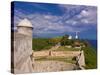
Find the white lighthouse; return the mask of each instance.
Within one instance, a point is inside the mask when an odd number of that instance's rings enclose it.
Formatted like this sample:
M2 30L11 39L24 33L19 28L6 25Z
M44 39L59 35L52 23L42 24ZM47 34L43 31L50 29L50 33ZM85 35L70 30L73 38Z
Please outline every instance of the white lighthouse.
M78 39L80 37L78 35L78 31L76 31L75 39Z

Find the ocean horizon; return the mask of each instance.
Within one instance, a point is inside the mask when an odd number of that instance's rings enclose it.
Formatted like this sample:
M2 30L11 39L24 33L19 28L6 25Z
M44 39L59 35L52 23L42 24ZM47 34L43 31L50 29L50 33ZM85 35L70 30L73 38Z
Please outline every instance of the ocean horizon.
M92 47L96 49L97 51L97 40L88 40L88 41Z

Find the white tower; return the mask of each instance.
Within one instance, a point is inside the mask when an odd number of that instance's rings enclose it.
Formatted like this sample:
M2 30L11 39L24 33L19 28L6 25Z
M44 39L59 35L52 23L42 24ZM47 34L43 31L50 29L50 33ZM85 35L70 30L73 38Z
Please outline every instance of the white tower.
M78 31L76 31L75 39L76 39L80 38L78 36Z
M32 31L33 29L32 24L29 20L25 18L24 20L23 18L22 22L21 20L17 26L18 32L18 33L26 35L31 35L32 37Z
M71 34L68 38L68 39L72 39L72 38Z

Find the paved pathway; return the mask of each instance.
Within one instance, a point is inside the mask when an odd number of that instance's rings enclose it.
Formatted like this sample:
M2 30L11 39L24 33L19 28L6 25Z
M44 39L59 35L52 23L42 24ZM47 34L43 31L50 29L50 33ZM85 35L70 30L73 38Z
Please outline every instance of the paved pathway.
M50 72L63 71L71 70L75 69L76 66L73 64L59 61L36 61L34 64L34 72Z

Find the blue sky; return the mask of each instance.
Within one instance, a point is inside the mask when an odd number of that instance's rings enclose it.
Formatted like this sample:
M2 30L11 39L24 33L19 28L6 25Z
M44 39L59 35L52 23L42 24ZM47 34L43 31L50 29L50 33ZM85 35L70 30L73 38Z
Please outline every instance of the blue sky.
M67 34L72 35L73 37L75 36L75 32L77 31L79 32L79 36L80 38L89 39L96 39L97 35L97 7L93 6L74 5L56 4L41 3L21 2L14 2L14 27L15 31L17 29L16 26L22 19L26 18L30 20L34 28L33 32L33 36L36 37L52 37L61 36Z

